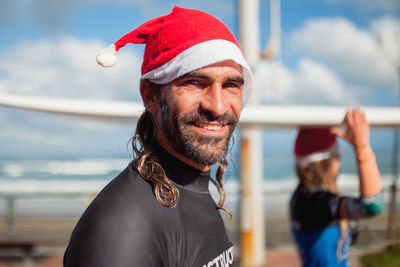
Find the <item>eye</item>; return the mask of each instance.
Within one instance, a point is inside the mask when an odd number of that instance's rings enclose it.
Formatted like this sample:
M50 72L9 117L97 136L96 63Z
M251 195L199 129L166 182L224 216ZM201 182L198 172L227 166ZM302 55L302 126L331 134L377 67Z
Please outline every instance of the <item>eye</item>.
M228 89L234 92L240 92L242 87L242 84L238 82L227 82L223 84L223 88Z
M235 87L239 88L240 86L241 85L232 82L228 82L224 84L224 87Z
M200 79L186 79L188 80L183 80L181 84L180 84L181 86L192 87L200 88L204 88L208 85L205 82Z
M198 80L194 79L189 79L191 80L187 80L183 82L183 84L192 85L198 85L202 83Z

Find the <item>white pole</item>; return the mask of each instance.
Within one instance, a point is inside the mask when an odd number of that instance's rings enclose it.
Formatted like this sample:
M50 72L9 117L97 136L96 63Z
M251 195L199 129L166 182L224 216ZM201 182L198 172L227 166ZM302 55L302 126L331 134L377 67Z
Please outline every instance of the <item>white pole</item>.
M281 26L280 9L280 0L270 0L270 40L269 40L272 50L273 55L270 59L270 63L272 66L271 70L272 74L271 88L267 89L273 91L273 100L276 104L280 102L280 82L281 76L280 78L281 60L281 29L280 24Z
M241 201L241 216L240 225L241 239L240 256L241 266L248 267L265 266L264 235L264 224L262 198L262 184L263 174L262 161L263 157L262 152L262 141L261 130L258 126L252 125L247 125L242 128L241 133ZM239 20L239 38L242 50L252 70L255 71L259 61L260 56L259 35L259 4L258 0L238 0ZM248 104L257 104L259 99L259 95L255 87L253 90L252 95Z

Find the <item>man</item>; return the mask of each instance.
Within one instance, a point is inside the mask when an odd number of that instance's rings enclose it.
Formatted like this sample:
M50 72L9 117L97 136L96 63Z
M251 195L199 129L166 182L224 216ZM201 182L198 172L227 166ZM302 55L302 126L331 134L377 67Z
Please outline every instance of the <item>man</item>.
M237 123L243 106L250 95L252 75L235 39L226 26L215 18L201 11L175 7L170 14L151 20L122 38L98 56L99 64L108 67L115 64L115 52L127 43L146 43L143 61L140 91L146 109L139 120L132 142L136 156L129 166L103 189L84 213L73 232L64 257L64 267L154 266L207 266L233 266L232 243L228 238L218 209L222 209L225 199L222 178L227 165L226 157L230 137ZM208 187L210 179L220 192L220 202L216 205L209 192ZM215 163L219 164L215 181L210 176L210 170Z

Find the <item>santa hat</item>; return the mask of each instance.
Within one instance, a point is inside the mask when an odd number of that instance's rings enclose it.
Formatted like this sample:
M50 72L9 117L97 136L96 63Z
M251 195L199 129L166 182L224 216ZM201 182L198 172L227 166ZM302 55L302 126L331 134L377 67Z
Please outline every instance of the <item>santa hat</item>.
M330 158L334 155L338 154L338 147L335 135L331 133L328 128L309 128L307 129L300 129L297 137L295 142L294 153L296 157L297 162L301 167L305 167L310 163Z
M128 43L146 44L143 59L141 71L141 79L148 79L153 82L159 84L166 84L183 75L200 68L219 62L226 60L232 60L243 67L244 82L242 95L244 104L246 103L250 95L253 79L251 71L245 59L235 38L227 27L220 21L216 18L204 12L198 10L186 9L175 6L171 13L151 20L145 23L133 31L127 34L104 50L97 57L98 64L104 67L113 67L116 63L116 52L122 47Z

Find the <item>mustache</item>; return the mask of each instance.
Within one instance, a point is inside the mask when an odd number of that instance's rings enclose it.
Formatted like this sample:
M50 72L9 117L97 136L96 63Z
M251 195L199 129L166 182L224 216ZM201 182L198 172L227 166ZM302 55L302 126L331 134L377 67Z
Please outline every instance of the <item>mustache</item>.
M216 117L206 113L202 113L195 111L191 112L188 112L184 114L178 118L180 122L187 124L191 123L195 123L196 121L207 122L216 122L228 125L236 125L238 121L238 117L231 113L227 112L220 116Z

